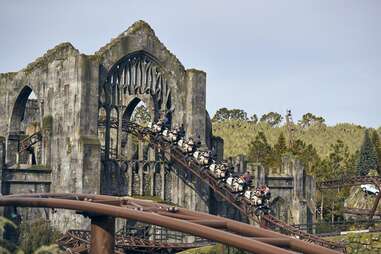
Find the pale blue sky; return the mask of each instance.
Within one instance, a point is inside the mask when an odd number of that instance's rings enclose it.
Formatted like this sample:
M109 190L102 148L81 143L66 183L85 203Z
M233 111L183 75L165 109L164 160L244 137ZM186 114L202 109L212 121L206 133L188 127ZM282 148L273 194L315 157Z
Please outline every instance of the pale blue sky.
M0 73L19 70L51 48L64 41L69 41L83 53L91 54L140 19L147 21L155 31L160 40L174 53L187 68L198 68L207 72L207 108L212 115L219 107L239 108L258 115L271 111L285 113L286 109L292 109L296 121L304 113L309 112L324 116L330 125L340 122L351 122L372 127L381 127L381 16L381 0L330 0L234 1L165 1L151 0L124 1L37 0L31 1L1 0L0 5Z

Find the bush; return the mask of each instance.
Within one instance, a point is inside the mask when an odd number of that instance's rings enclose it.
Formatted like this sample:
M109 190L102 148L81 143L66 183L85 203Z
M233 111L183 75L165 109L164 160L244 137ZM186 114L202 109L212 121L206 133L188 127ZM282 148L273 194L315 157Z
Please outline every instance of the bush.
M27 254L31 254L43 246L47 246L51 245L56 242L61 235L57 230L52 227L48 221L42 219L38 219L31 222L28 221L22 222L19 228L20 232L19 247ZM38 252L41 253L55 253L53 252Z

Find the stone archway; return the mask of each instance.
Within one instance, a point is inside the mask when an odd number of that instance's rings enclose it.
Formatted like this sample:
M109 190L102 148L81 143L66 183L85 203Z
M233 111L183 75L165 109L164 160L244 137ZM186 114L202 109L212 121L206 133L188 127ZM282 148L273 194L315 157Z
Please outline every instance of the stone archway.
M10 165L22 163L33 164L41 163L42 156L41 151L42 148L40 144L41 143L31 146L28 150L20 153L19 141L41 130L41 112L40 103L36 95L31 87L26 85L22 88L17 97L13 106L12 112L9 120L9 124L7 140L7 146L6 163Z

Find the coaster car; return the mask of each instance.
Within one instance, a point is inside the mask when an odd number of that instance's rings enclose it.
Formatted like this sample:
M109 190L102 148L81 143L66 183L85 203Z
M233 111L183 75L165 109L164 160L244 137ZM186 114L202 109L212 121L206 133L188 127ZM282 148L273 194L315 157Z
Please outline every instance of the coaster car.
M204 166L205 166L209 165L211 160L211 156L210 151L203 151L197 150L193 153L193 157L199 165Z
M228 167L225 163L221 164L217 164L213 161L209 166L208 168L211 174L217 179L225 179L227 177L228 173Z
M178 146L182 153L186 154L190 154L194 152L196 150L196 146L195 143L192 138L190 138L187 140L183 139L185 138L180 138L180 139L177 143Z
M244 190L244 180L238 177L231 176L227 178L226 183L227 186L232 192L237 193L242 193Z
M148 126L151 130L152 132L156 134L160 133L163 129L163 125L162 121L159 121L155 123L150 122L148 125Z
M244 193L244 197L247 202L251 205L255 206L259 206L263 204L263 202L259 192L257 191L250 190L246 190Z
M163 139L173 144L179 141L181 137L181 130L178 128L176 128L172 130L166 129L164 130L162 134L163 134Z

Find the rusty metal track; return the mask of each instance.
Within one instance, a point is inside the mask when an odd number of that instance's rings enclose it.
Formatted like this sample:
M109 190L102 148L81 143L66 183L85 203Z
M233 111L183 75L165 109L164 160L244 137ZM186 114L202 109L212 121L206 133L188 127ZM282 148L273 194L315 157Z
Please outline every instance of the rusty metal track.
M378 187L379 190L381 190L381 177L377 176L353 176L351 177L343 177L339 179L325 181L317 184L317 188L321 190L323 189L327 189L343 187L348 186L354 186L364 184L373 184ZM372 209L368 210L369 222L369 226L376 212L379 202L381 199L381 191L380 191L375 200Z
M16 195L4 196L0 198L0 206L42 207L74 210L83 212L85 214L98 214L135 220L164 227L221 243L254 253L273 254L289 254L297 252L312 254L333 254L339 252L284 235L275 232L225 218L204 213L196 212L181 208L177 208L157 203L129 198L121 198L109 196L78 194L27 194L25 195ZM212 221L218 221L221 225L203 225L207 220ZM288 247L292 251L275 246L284 244L287 242ZM185 219L174 218L177 215L184 216ZM222 224L225 229L220 229ZM268 240L263 240L264 236ZM77 246L82 248L80 244Z
M351 176L347 177L343 177L339 179L330 180L317 183L317 188L320 189L327 189L343 187L348 186L354 186L364 184L375 184L376 186L380 186L381 184L381 177L375 176Z
M167 243L139 238L130 236L116 235L115 240L115 248L117 253L124 253L127 251L134 251L148 253L161 253L169 249L175 252L183 251L187 249L201 247L211 243L212 242L196 243ZM90 231L84 230L69 230L58 240L58 244L63 248L72 250L81 247L82 249L86 248L87 252L90 248L90 237L91 239Z
M286 230L287 234L297 236L301 239L305 240L312 243L317 243L323 246L330 244L330 243L323 239L315 235L312 235L302 230L292 226L278 219L271 215L264 215L263 218L269 226L270 227L274 229L277 229L283 232ZM328 247L332 249L336 249L337 247L336 243L329 246Z
M366 209L350 208L344 208L344 213L358 215L369 215L372 210L373 209ZM381 216L381 212L375 212L374 215L377 216Z
M230 204L236 208L249 218L258 223L259 224L263 224L254 213L251 206L242 199L241 202L237 202L234 195L223 185L220 185L216 179L207 172L200 171L200 166L192 161L186 161L181 152L176 147L172 147L167 143L159 139L154 137L152 133L146 129L134 123L128 122L129 123L124 122L122 129L137 136L138 138L149 142L153 146L163 151L169 156L171 160L175 161L190 171L201 180L208 185L221 197ZM262 217L268 226L274 228L283 228L282 232L298 237L309 242L313 242L322 246L333 249L344 250L344 246L341 244L325 240L313 235L293 227L284 222L278 220L272 216Z

